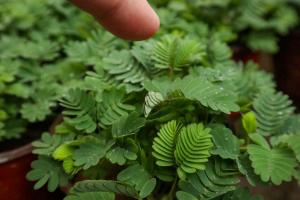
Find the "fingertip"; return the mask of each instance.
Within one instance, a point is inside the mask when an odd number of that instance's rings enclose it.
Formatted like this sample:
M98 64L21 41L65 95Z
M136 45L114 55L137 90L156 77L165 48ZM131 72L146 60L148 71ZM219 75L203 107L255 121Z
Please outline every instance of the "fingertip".
M158 30L160 26L160 21L158 16L151 7L146 0L120 0L122 1L119 6L110 12L105 15L100 15L96 16L100 24L101 24L108 30L117 36L124 39L129 40L144 40L149 38L153 36Z

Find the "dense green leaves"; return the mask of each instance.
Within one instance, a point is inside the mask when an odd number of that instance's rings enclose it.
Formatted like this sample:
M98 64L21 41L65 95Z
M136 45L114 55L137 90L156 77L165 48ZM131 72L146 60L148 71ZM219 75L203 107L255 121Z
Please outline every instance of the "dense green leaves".
M63 108L63 122L51 130L51 135L43 134L41 140L34 142L34 152L42 157L33 163L33 169L28 175L29 180L37 180L36 189L47 183L50 191L65 184L68 178L83 177L91 179L75 184L66 200L103 199L108 200L125 196L137 199L176 199L184 200L227 199L253 199L246 190L235 190L241 176L245 176L251 185L256 186L262 181L277 184L294 178L299 179L299 121L287 96L277 92L272 76L262 71L252 62L245 64L233 62L233 51L229 45L239 41L257 50L277 51L277 33L284 34L296 22L294 9L284 1L238 0L186 1L155 0L162 24L160 32L148 41L134 42L120 41L104 30L93 31L95 26L91 19L63 0L44 2L40 0L25 0L24 6L12 1L0 5L0 138L18 138L20 133L40 125L31 122L50 121L61 112L59 105Z

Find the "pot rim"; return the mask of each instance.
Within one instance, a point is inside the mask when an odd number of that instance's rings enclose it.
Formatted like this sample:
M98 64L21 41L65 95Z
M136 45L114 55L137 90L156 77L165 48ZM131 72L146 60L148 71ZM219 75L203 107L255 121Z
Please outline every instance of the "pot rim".
M8 151L0 152L0 164L3 164L11 161L22 157L31 154L33 149L31 142L29 143Z

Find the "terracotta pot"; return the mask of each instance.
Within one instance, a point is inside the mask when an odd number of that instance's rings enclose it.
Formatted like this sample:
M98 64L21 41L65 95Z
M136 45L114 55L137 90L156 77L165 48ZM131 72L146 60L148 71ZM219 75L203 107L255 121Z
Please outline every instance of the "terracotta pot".
M27 181L25 176L30 169L30 164L35 158L35 156L31 154L32 148L32 144L27 144L18 148L4 152L0 153L0 199L19 200L34 200L47 199L46 196L48 195L45 190L34 191L33 187L33 183Z

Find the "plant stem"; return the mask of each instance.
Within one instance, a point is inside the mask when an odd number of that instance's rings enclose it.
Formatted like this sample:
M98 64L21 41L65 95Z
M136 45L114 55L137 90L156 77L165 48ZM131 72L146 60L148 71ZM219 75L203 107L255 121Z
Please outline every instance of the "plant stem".
M241 146L240 149L242 152L246 152L247 150L247 146Z
M174 74L174 70L172 66L168 69L170 69L169 72L169 76L171 79L172 80L173 80Z
M173 200L175 195L176 188L177 186L178 178L177 175L174 181L170 191L166 199L167 200Z

